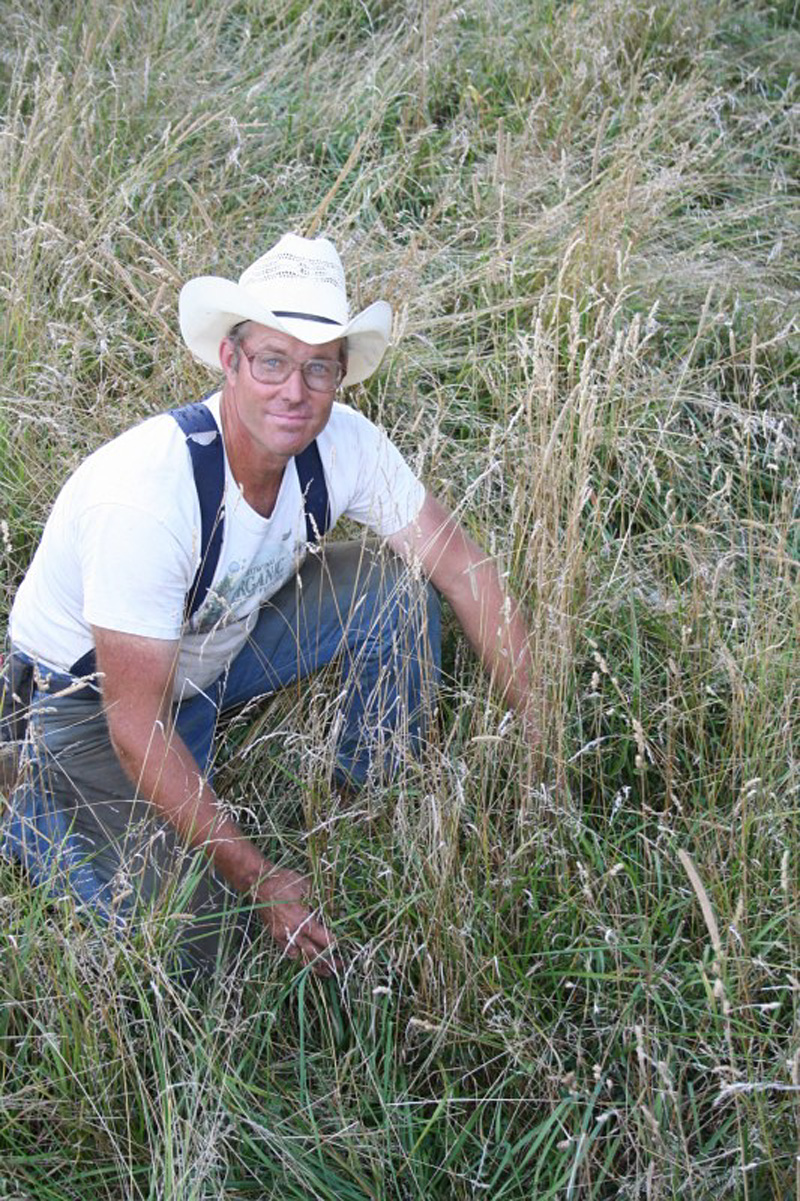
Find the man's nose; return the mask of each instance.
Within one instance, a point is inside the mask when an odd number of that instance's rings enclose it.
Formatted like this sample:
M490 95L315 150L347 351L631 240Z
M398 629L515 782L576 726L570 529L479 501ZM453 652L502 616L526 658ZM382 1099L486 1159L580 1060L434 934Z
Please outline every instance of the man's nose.
M283 386L286 398L292 400L297 401L304 398L305 384L300 365L293 365L292 369Z

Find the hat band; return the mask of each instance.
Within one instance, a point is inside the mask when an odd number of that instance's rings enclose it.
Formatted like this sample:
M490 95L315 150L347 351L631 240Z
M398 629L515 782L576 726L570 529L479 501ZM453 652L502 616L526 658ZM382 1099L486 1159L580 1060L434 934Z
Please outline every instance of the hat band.
M333 319L317 315L299 312L273 310L274 315L279 317L308 320L341 327L341 323Z

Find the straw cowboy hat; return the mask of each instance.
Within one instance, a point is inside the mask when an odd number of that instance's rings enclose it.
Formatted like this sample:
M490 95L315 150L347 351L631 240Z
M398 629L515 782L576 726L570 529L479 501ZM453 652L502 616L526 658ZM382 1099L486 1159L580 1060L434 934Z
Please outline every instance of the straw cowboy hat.
M284 333L314 346L341 338L347 339L348 367L342 384L349 385L365 379L377 369L389 342L392 310L387 302L377 301L350 319L342 264L334 245L325 238L308 239L288 233L243 272L237 283L217 276L200 276L185 283L179 299L180 328L187 346L202 362L219 369L219 344L235 324L249 320Z

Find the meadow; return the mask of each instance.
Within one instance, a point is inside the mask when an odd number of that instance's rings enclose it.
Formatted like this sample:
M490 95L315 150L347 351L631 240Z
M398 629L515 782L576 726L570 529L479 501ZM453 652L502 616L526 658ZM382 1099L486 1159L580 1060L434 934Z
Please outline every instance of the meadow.
M800 1201L799 526L798 304L800 11L796 0L217 0L0 0L0 632L58 487L89 451L143 417L204 394L214 379L182 346L175 312L180 284L198 273L235 276L286 229L336 240L359 307L381 296L394 305L393 346L380 372L348 399L389 430L415 468L493 555L529 617L544 754L534 753L447 616L444 688L424 759L346 809L328 785L335 680L311 681L231 726L219 750L218 791L271 854L314 871L315 893L341 943L345 970L324 983L265 948L201 997L179 986L166 970L169 910L123 945L0 862L0 1197L6 1201L399 1201L403 1199Z

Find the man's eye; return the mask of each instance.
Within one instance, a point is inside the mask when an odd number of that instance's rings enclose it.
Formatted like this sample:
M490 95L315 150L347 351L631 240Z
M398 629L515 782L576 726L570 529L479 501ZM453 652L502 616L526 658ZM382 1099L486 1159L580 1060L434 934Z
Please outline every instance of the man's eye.
M282 356L276 355L260 355L257 359L260 368L265 371L274 372L281 370L285 365L286 360Z
M332 373L336 365L326 360L308 360L305 366L305 370L314 378L327 379L331 378Z

